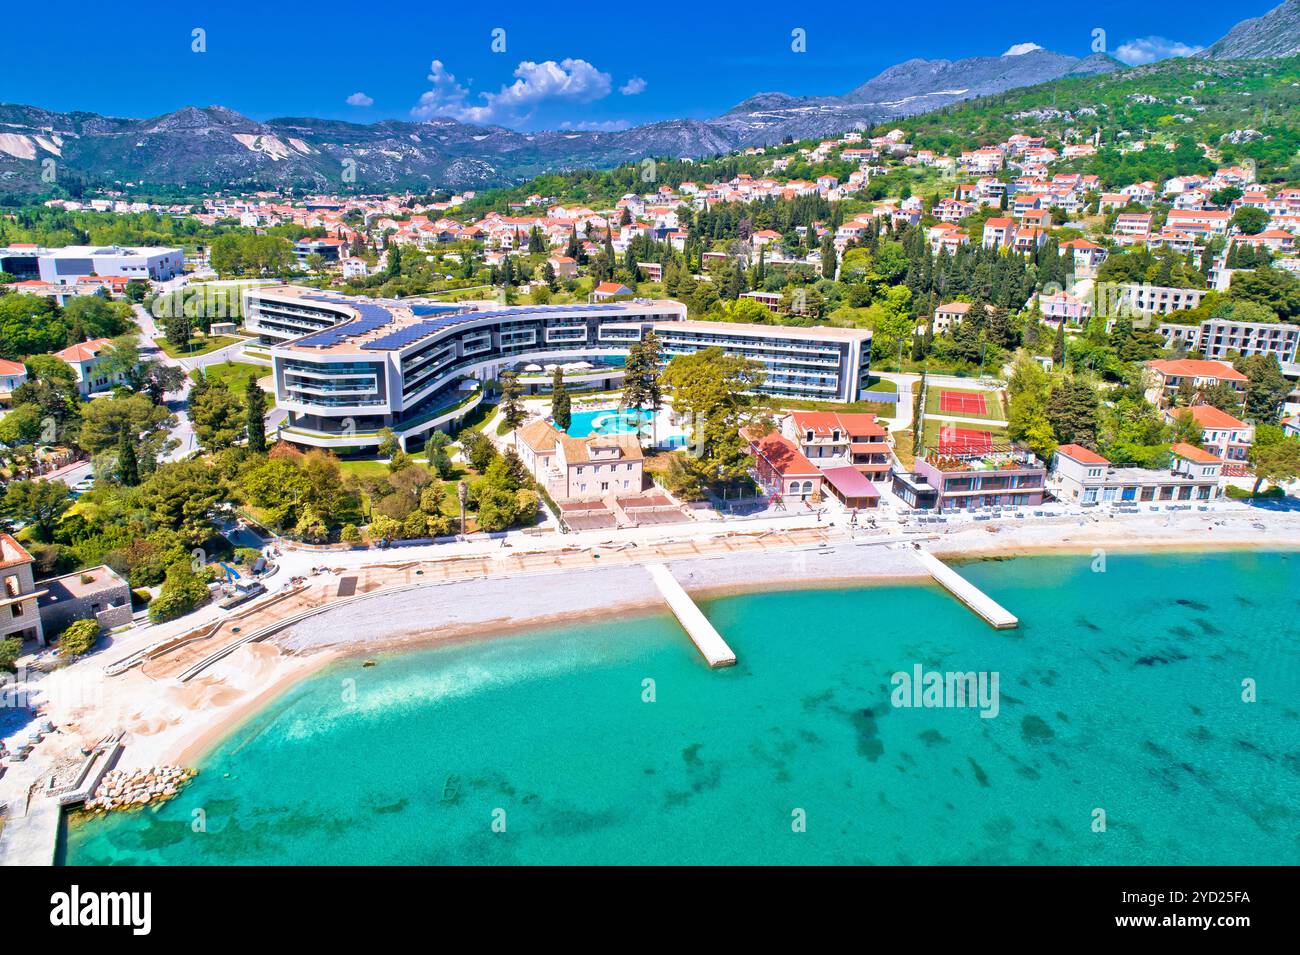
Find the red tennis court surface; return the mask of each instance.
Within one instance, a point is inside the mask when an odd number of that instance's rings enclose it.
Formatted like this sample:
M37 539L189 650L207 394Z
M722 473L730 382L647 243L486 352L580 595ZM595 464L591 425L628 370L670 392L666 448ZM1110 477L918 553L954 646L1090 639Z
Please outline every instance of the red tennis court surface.
M992 433L970 429L945 427L940 429L937 450L941 453L966 454L980 454L990 452L993 446Z
M943 390L940 394L940 411L983 415L987 413L986 395L979 393L973 393Z

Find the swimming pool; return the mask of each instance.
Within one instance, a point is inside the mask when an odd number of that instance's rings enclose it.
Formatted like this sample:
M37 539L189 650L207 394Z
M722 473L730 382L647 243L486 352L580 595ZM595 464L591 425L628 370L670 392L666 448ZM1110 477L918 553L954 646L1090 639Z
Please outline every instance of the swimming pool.
M583 438L596 434L635 434L639 429L642 434L649 436L652 413L647 411L622 410L615 408L600 410L575 412L571 416L570 424L566 432L569 436Z

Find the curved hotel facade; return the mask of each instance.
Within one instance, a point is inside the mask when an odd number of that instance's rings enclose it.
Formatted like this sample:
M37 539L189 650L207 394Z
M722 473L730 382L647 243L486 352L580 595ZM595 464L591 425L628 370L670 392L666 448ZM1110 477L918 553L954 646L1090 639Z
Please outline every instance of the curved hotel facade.
M589 304L502 307L488 301L451 304L411 300L400 302L354 297L290 285L244 290L245 329L271 348L277 406L289 414L279 437L297 444L340 448L378 445L380 429L391 428L403 443L422 440L430 430L451 425L483 400L478 383L517 369L525 385L549 384L549 376L527 366L542 363L580 365L565 371L570 387L615 387L622 378L622 363L630 345L652 329L659 335L665 359L715 346L760 361L768 373L762 390L778 396L845 402L857 400L868 383L871 334L863 329L811 328L687 321L685 305L667 300L639 300Z

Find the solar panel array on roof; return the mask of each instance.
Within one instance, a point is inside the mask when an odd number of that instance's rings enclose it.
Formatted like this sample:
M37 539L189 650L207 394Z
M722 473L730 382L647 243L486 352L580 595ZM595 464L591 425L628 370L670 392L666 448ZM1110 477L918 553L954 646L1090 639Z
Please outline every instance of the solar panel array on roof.
M427 320L397 329L373 341L365 343L360 347L370 350L388 350L399 349L440 330L479 316L478 314L457 313Z
M358 312L358 317L296 340L294 345L308 345L313 347L328 348L348 339L370 332L394 321L394 316L388 308L370 303L351 301L346 303ZM303 296L324 301L332 300L323 296Z

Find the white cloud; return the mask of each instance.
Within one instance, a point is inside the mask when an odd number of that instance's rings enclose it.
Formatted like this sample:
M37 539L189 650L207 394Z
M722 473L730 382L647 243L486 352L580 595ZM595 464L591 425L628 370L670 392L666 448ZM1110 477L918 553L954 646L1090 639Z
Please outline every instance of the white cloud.
M542 62L522 61L514 71L515 82L501 88L498 93L481 93L482 105L468 104L469 90L458 82L439 60L433 60L428 78L433 88L423 93L411 113L420 118L443 116L461 121L484 124L495 123L511 124L526 121L538 106L546 102L588 103L608 96L612 88L610 75L602 72L585 60L568 58L557 63L554 59Z
M1122 44L1114 51L1113 56L1120 61L1130 65L1141 65L1168 58L1189 56L1200 51L1203 47L1190 45L1157 36L1149 36L1132 40Z
M609 132L620 131L628 128L631 124L626 120L608 120L606 121L581 121L577 122L567 121L560 123L561 130Z
M624 85L619 88L619 92L623 95L638 95L646 90L647 84L643 78L637 77L631 77Z
M1012 45L1002 56L1017 56L1026 54L1034 51L1044 49L1039 44L1031 42L1025 42Z
M351 106L366 107L372 106L374 102L373 98L363 92L357 91L346 98L346 103Z

